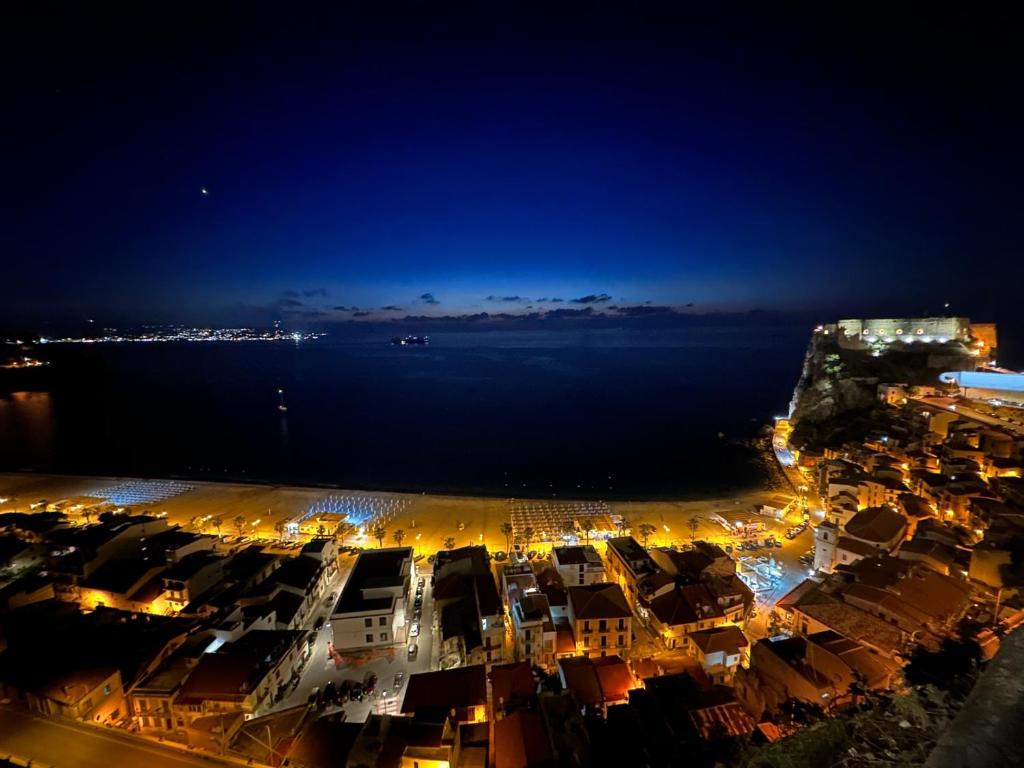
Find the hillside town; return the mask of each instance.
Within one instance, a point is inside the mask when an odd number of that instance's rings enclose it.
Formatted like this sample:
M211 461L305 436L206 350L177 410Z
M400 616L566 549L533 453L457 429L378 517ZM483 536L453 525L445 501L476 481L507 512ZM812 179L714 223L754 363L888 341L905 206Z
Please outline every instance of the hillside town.
M407 509L399 503L366 509L326 494L315 511L267 539L228 519L178 525L140 496L120 505L0 500L0 650L0 692L5 710L131 735L140 741L235 764L399 768L531 768L540 766L771 764L772 749L822 732L829 722L893 716L885 743L842 743L859 755L931 749L966 698L973 681L1024 617L1024 443L1020 375L997 368L995 328L960 319L850 320L817 328L792 414L775 422L772 447L792 490L754 531L779 531L759 545L802 556L785 581L773 576L777 558L743 556L752 536L701 535L696 521L688 540L657 543L655 526L617 518L600 527L584 521L608 516L605 507L579 505L556 533L539 534L541 506L518 502L503 527L506 550L479 543L433 549L413 544ZM856 370L925 347L925 360L911 363L906 381L891 381ZM861 389L832 411L807 405L807 392L850 388ZM915 720L905 708L925 695L943 704ZM933 371L953 360L972 361L960 378ZM147 493L186 493L169 482Z

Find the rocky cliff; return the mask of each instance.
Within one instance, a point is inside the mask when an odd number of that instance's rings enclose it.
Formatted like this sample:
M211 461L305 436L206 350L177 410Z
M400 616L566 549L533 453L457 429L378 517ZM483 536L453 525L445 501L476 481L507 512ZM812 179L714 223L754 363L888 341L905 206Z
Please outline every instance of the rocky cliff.
M973 359L960 348L952 345L921 351L893 347L877 358L868 352L842 349L833 335L815 332L810 341L791 403L790 414L794 427L793 440L796 445L818 447L824 443L833 443L859 438L875 424L875 413L881 406L877 398L878 384L882 382L899 382L911 385L937 385L937 375L944 370L973 368Z

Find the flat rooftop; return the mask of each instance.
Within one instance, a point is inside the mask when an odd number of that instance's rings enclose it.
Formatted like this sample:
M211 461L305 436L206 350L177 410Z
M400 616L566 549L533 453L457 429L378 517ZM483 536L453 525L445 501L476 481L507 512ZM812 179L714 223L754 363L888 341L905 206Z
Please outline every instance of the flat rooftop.
M408 568L413 558L413 551L410 546L363 551L358 557L350 575L334 609L333 614L355 613L367 611L384 610L390 607L393 600L392 596L368 597L363 594L369 590L393 588L401 587L408 574Z

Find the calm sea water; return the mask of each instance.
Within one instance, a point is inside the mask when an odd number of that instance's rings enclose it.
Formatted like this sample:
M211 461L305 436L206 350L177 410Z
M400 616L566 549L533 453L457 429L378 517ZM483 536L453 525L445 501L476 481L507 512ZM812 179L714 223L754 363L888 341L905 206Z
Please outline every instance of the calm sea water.
M395 348L382 336L288 344L50 346L47 351L54 363L43 391L0 394L0 467L120 475L187 475L202 478L336 484L342 487L541 496L585 496L602 498L689 497L742 490L762 481L756 453L742 442L787 406L809 334L802 328L714 328L640 332L586 331L436 333L426 348ZM287 414L277 411L277 387L286 389Z

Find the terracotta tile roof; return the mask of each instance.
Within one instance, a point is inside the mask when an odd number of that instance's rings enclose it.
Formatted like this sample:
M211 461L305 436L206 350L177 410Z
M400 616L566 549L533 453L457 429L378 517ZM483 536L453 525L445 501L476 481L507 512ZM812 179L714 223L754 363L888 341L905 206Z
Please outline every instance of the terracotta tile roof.
M747 637L739 627L732 625L719 627L690 633L690 638L705 655L717 652L724 652L729 655L734 655L749 644Z
M487 679L484 665L473 665L444 670L410 675L401 710L403 714L414 713L420 709L436 709L443 710L458 709L487 704Z
M568 598L572 606L573 614L577 620L590 619L605 619L630 618L632 614L623 592L617 583L597 583L583 586L576 586L568 588Z

